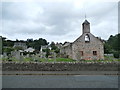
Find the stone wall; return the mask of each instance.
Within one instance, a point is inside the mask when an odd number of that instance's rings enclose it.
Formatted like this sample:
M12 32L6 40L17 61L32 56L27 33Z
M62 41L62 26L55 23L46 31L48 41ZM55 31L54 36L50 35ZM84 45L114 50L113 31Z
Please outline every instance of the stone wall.
M117 62L109 63L111 62L107 63L102 62L104 63L96 63L98 62L94 63L86 62L87 63L83 62L71 62L73 63L69 62L65 63L66 62L62 62L58 63L60 62L52 63L40 63L36 62L32 63L22 63L8 62L4 62L2 65L2 70L5 71L118 71L118 64Z
M63 49L61 51L63 50L65 53L61 53L65 55L66 55L70 58L74 60L78 60L78 61L83 59L86 60L99 60L104 59L104 48L103 43L101 39L96 37L92 34L90 32L90 23L86 20L85 20L82 25L83 33L83 34L74 41L71 45L71 46L69 45L65 47L63 47Z
M88 60L95 60L104 59L104 52L103 43L97 38L90 33L86 33L82 34L78 39L75 39L77 40L73 42L72 47L72 52L73 56L72 59L77 60L83 59ZM88 35L89 35L90 39L90 41L86 43L85 40L85 36ZM93 55L93 51L96 51L98 53L95 55ZM81 50L83 53L83 55L80 54Z

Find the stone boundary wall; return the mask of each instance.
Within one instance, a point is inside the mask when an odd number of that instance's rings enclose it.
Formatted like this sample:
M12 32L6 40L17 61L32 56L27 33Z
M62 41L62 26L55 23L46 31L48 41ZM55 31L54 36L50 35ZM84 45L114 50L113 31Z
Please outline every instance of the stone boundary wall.
M3 63L2 64L2 71L118 71L118 62L106 63L102 62L104 63L96 63L98 62L94 63L86 62L87 63L83 62L85 63L80 62L82 63L78 62L66 62L68 63L64 62L60 62L59 64L59 62L49 63L51 62L47 63L35 62L31 62L27 63L29 62L24 63L20 62L22 63L10 62L5 62Z

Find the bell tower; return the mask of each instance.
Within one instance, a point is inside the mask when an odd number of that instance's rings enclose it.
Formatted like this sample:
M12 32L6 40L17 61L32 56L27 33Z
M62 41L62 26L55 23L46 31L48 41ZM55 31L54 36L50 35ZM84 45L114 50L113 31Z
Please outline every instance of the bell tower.
M90 33L90 24L85 18L85 20L82 25L83 34L86 33Z

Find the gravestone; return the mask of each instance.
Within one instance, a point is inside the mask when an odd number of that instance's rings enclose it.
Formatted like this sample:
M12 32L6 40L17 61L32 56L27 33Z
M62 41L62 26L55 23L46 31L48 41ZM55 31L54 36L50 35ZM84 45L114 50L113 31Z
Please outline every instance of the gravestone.
M26 57L30 57L28 53L26 56Z
M20 52L18 51L13 51L12 50L11 55L17 59L18 60L20 60Z
M38 54L36 55L35 56L35 61L38 61L40 57L39 58L39 54Z
M56 63L56 53L54 51L54 60Z
M23 53L21 53L21 56L23 56Z
M3 55L4 58L8 58L7 53L4 52Z
M20 60L20 53L21 52L17 51L16 52L15 58L18 60Z

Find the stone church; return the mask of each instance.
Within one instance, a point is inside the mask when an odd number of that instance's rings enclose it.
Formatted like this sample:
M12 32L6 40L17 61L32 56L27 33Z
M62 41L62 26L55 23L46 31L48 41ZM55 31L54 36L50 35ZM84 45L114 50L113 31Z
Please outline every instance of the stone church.
M81 36L77 38L74 42L70 43L69 42L62 46L61 51L60 49L61 55L65 56L74 60L95 60L104 59L104 48L102 40L100 38L96 37L92 34L90 32L90 23L86 20L85 20L82 25L82 30L83 32Z

